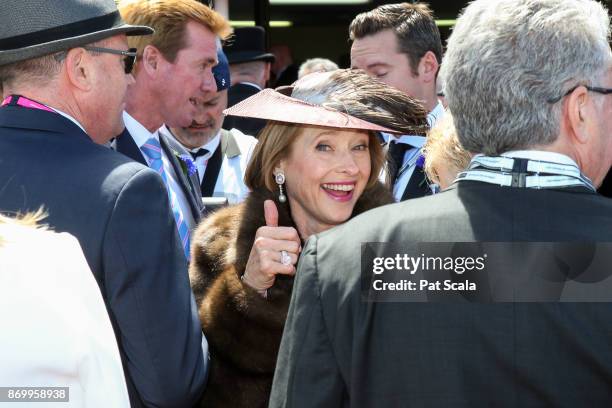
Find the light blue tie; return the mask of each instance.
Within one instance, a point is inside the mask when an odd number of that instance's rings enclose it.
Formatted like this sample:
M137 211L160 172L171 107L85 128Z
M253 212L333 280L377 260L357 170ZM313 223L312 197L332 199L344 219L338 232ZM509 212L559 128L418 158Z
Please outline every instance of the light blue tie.
M189 260L190 256L189 252L190 248L189 237L189 229L181 211L176 195L171 189L168 184L167 176L163 165L161 147L159 141L155 138L152 137L147 140L141 148L143 152L149 159L151 168L159 173L165 183L171 205L172 210L186 258Z

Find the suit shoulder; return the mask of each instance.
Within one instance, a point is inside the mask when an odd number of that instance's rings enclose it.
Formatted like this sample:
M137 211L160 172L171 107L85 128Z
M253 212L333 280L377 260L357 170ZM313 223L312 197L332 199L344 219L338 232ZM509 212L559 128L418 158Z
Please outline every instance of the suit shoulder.
M240 130L236 128L234 128L230 130L223 130L226 132L231 133L231 134L235 139L239 145L248 145L248 146L257 144L258 141L254 136L248 135L244 133Z
M250 135L245 134L240 130L236 128L229 129L231 130L222 129L223 132L225 132L234 139L240 151L240 155L250 155L253 151L258 142L256 138Z

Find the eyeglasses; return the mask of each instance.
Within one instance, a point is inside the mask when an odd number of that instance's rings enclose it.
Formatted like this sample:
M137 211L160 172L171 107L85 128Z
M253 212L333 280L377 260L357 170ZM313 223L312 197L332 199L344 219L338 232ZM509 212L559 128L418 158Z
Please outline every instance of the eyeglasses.
M83 48L89 51L95 52L106 53L124 56L123 61L125 74L129 74L131 73L137 58L137 48L130 48L126 51L107 48L96 47L90 46L84 46Z
M576 85L564 94L558 97L554 98L548 99L548 102L553 104L558 102L562 99L570 94L575 91L578 87L583 86L589 91L598 93L606 95L612 93L612 88L592 87L584 85Z

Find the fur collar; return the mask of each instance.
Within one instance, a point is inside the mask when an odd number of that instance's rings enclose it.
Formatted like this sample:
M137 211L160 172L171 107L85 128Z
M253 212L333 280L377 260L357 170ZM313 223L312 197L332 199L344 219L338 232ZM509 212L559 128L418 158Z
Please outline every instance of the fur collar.
M202 222L193 235L194 246L192 250L193 259L190 274L194 293L199 304L207 288L216 277L229 266L234 266L236 273L241 275L245 269L257 229L265 224L263 205L264 201L269 199L275 201L279 214L279 226L296 227L291 215L288 203L279 203L278 194L262 189L250 193L245 201L241 204L224 208L212 214ZM351 218L371 209L395 202L387 187L377 182L373 187L366 189L356 204ZM272 299L278 290L286 293L291 291L293 277L279 276L269 292ZM207 271L204 275L198 271Z
M268 291L268 297L264 298L240 280L246 266L257 229L265 224L263 204L266 199L271 199L276 203L279 213L279 225L295 227L288 205L279 203L277 195L267 191L255 191L250 194L244 203L219 210L205 219L192 236L192 260L189 273L203 329L208 341L211 358L209 381L200 406L210 407L245 406L267 406L276 360L292 292L293 277L277 276L274 284ZM380 184L365 191L356 204L353 216L372 208L393 202L390 192Z

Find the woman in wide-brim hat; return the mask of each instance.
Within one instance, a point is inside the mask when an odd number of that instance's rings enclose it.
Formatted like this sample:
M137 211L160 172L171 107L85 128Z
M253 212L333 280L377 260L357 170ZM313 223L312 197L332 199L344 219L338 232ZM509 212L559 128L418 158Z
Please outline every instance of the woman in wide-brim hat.
M279 92L267 89L227 110L226 114L261 118L269 121L262 132L245 176L245 181L251 192L244 203L218 211L202 222L193 236L190 276L203 328L209 343L211 358L209 381L201 404L207 407L258 407L267 406L278 351L301 247L308 237L342 223L364 211L393 202L390 191L377 180L385 159L378 137L379 132L422 134L426 128L426 113L420 105L404 94L370 78L363 71L340 70L333 72L312 74Z

